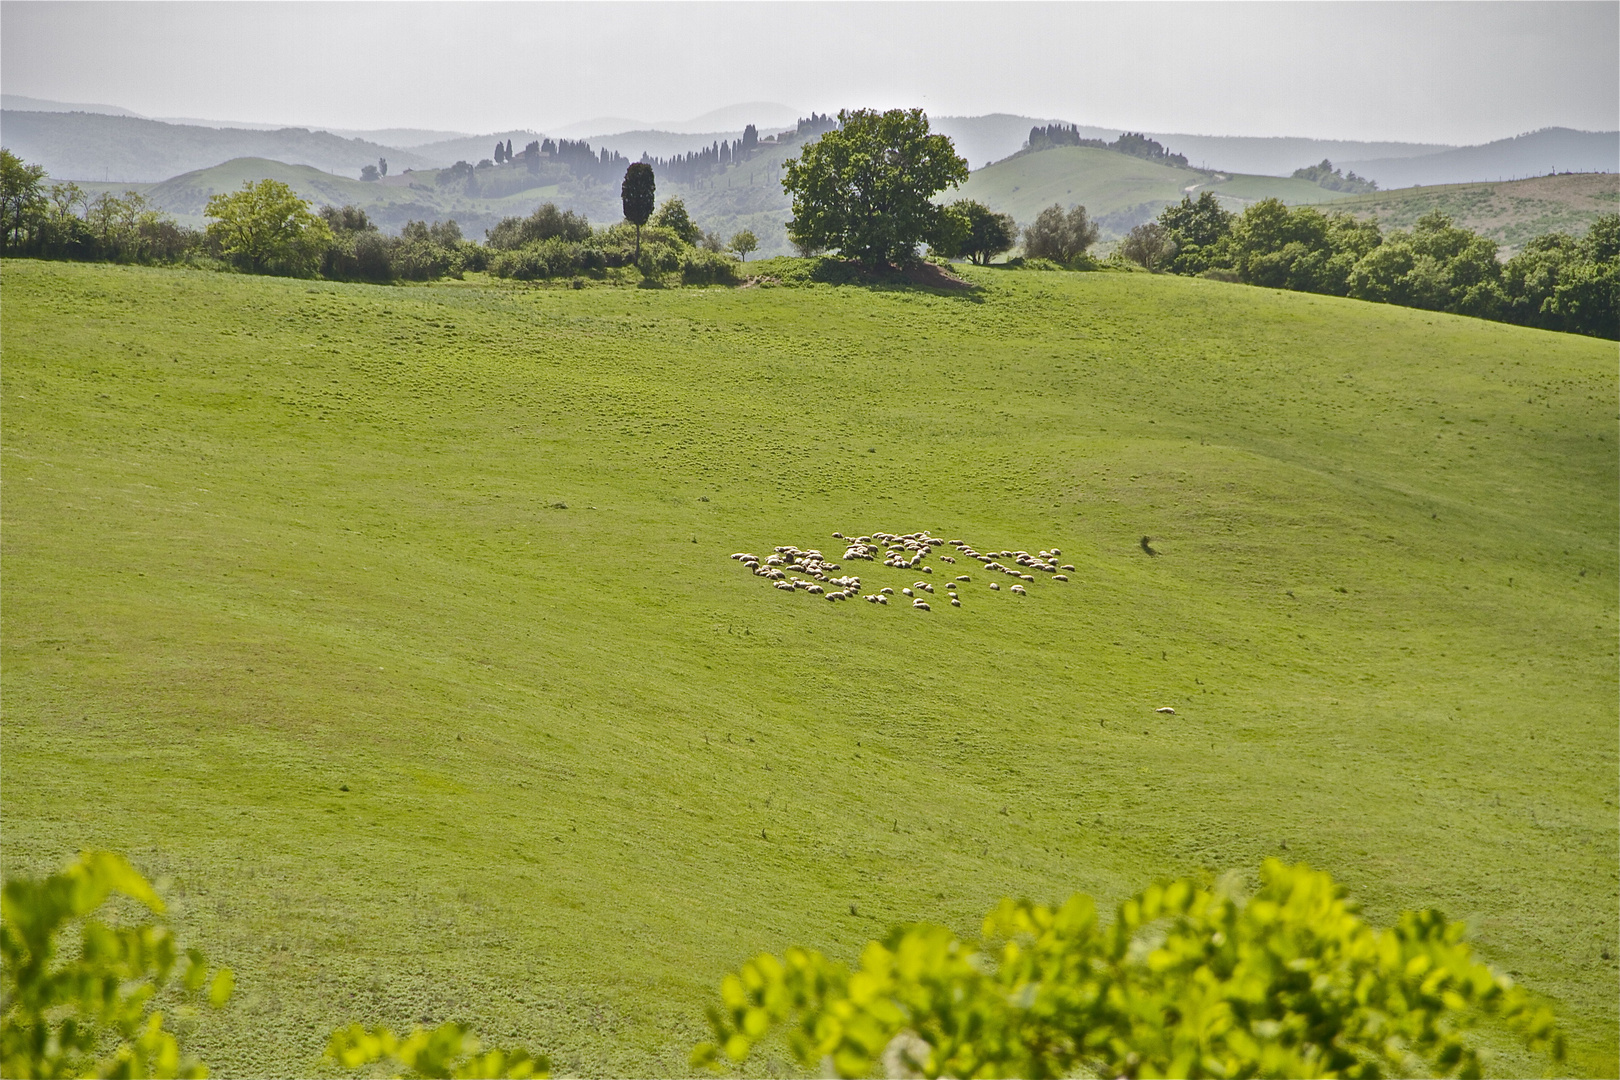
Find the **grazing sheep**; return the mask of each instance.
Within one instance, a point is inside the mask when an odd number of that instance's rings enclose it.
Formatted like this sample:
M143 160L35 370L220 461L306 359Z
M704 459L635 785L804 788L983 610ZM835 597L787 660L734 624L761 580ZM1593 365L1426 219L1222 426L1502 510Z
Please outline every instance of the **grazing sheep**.
M1029 582L1033 582L1034 578L1029 575L1018 575L1022 581Z
M931 609L930 605L925 601L919 598L913 601L913 606L914 608L927 611Z
M940 558L941 561L946 563L955 564L956 560L954 557L941 555Z
M876 598L877 603L881 605L887 605L888 601L887 596L883 595L878 595Z
M1056 574L1052 577L1054 581L1059 581L1066 582L1070 579L1066 575L1060 574Z
M954 579L959 582L970 582L972 578L968 575L959 575Z
M1014 585L1010 587L1010 591L1019 595L1027 595L1026 591L1022 585Z
M820 585L814 584L810 584L806 586L806 591L813 595L819 595L825 592L824 588Z
M1162 714L1175 715L1175 710L1170 707L1160 707L1155 710L1156 713Z
M1060 549L1056 548L1052 548L1050 553L1053 558L1061 557L1062 553Z
M925 573L931 574L934 570L930 567L925 565L921 567L921 571Z
M949 599L952 606L961 607L961 601L957 597L953 596Z
M839 532L835 532L832 534L832 538L839 539L844 539L843 533Z
M992 582L989 584L989 588L994 591L999 591L1000 587L999 583Z
M880 593L884 595L893 595L894 590L889 587L884 587L880 589Z
M954 582L946 582L945 588L954 592L957 588L957 584Z
M775 583L775 588L780 590L789 591L795 591L795 587L792 583L783 581Z
M1073 572L1076 568L1071 564L1063 564L1058 568L1067 572Z
M915 596L911 588L902 588L901 593L905 596L910 597Z

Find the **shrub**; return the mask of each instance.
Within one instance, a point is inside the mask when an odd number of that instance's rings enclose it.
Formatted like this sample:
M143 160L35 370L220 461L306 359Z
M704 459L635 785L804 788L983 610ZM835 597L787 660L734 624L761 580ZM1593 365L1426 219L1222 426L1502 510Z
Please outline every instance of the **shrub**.
M738 280L738 262L726 255L704 249L688 251L684 256L681 267L682 283L693 285L724 285L735 284Z
M1058 204L1041 211L1034 223L1024 230L1024 255L1031 259L1045 259L1061 264L1067 264L1085 254L1088 248L1097 241L1100 231L1096 223L1091 221L1084 206L1076 206L1065 212Z
M1118 906L1112 925L1102 925L1091 898L1077 894L1059 908L1006 899L986 917L979 940L964 940L943 926L919 924L894 928L884 941L868 943L856 973L805 948L759 957L725 978L709 1017L714 1039L693 1050L693 1066L743 1061L773 1027L790 1024L787 1045L807 1068L824 1059L842 1077L866 1076L879 1064L932 1076L1176 1076L1370 1077L1423 1074L1479 1076L1483 1063L1464 1033L1482 1015L1494 1015L1519 1032L1528 1045L1563 1056L1563 1040L1550 1013L1507 979L1474 960L1461 926L1433 911L1407 912L1387 931L1369 926L1330 875L1269 859L1261 869L1261 890L1249 899L1183 879L1152 886Z

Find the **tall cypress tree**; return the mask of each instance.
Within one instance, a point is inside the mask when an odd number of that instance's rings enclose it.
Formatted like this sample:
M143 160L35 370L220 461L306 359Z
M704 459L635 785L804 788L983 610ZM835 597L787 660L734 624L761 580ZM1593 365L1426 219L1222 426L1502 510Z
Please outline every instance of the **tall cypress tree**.
M637 161L627 167L621 189L621 195L624 217L636 226L636 259L639 260L639 243L641 227L649 220L655 206L655 179L652 166Z

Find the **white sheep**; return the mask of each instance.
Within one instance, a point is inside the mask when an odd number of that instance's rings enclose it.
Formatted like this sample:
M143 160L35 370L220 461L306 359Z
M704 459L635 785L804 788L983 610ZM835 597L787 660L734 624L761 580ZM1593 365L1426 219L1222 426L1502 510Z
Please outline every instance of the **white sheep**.
M1056 574L1052 577L1054 581L1059 581L1066 582L1070 580L1065 574Z
M955 596L950 597L950 602L952 606L961 607L961 601Z
M914 600L913 603L914 608L927 611L931 609L930 605L925 601L919 598Z
M941 555L940 558L941 561L946 563L955 564L956 560L954 557Z
M1026 591L1022 585L1014 585L1009 588L1014 593L1020 595L1027 595Z
M880 594L876 597L877 602L881 605L887 605L888 601L888 597Z
M1075 566L1071 564L1063 564L1058 568L1064 571L1071 572L1075 571Z
M791 582L776 582L774 586L777 589L787 591L795 591L795 587Z
M880 593L884 595L893 595L894 591L891 587L884 587L880 589Z
M805 587L807 592L813 595L819 595L824 593L825 591L821 585L814 584L810 584Z
M901 593L905 596L910 597L915 596L911 588L902 588Z
M1156 713L1161 714L1175 715L1175 710L1170 707L1160 707L1155 710Z
M999 591L1000 587L999 583L993 582L989 583L989 588L994 591Z
M954 579L959 582L970 582L972 578L968 575L959 575Z

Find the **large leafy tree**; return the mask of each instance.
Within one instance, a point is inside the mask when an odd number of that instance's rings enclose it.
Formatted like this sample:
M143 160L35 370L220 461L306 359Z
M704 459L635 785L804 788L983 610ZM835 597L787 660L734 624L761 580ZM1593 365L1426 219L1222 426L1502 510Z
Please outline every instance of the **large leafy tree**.
M628 165L621 187L621 196L624 218L636 226L636 260L640 257L640 229L647 223L653 212L655 203L656 180L652 167L645 163L638 162Z
M880 111L864 110L840 112L838 129L827 132L785 163L784 189L793 197L793 218L788 227L790 240L802 250L831 249L871 267L914 261L918 244L939 234L943 209L931 201L935 194L968 178L968 167L947 136L930 134L928 119L921 109Z
M328 227L287 184L267 178L256 183L245 181L240 191L211 197L204 213L214 220L206 231L220 246L221 252L250 272L305 276L314 273L322 253L333 238Z
M1006 899L986 917L980 940L964 940L945 927L925 924L896 928L885 941L868 943L855 973L813 951L792 948L781 958L764 954L722 981L720 1007L709 1010L714 1039L693 1051L693 1065L740 1062L778 1026L788 1025L787 1044L806 1067L824 1060L842 1077L867 1076L881 1060L891 1075L980 1076L1289 1077L1479 1076L1483 1063L1465 1033L1481 1016L1492 1015L1561 1059L1564 1045L1550 1012L1507 979L1473 959L1461 927L1433 911L1407 912L1389 930L1371 927L1328 874L1268 859L1257 894L1247 898L1183 879L1152 886L1121 904L1110 924L1100 922L1093 900L1078 893L1058 909Z
M19 248L30 233L32 224L45 210L47 199L43 189L45 170L42 166L27 164L8 149L0 149L0 254L12 254Z

